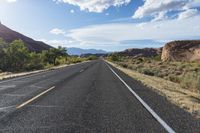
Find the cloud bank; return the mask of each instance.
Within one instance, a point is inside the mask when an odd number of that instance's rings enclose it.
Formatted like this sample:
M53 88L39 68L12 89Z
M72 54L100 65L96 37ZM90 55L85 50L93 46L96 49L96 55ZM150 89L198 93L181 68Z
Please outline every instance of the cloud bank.
M173 15L174 17L174 13L179 19L184 19L186 18L195 16L199 14L198 10L195 8L200 7L200 1L198 0L144 0L144 5L140 6L136 11L133 16L133 18L138 19L138 18L149 17L153 17L153 20L160 20L165 19L169 17L172 17L170 13L173 12L174 12Z
M200 36L200 16L197 16L192 18L186 19L172 19L160 21L141 23L140 24L134 23L117 23L105 24L95 25L69 30L65 35L66 37L71 39L71 44L79 44L79 46L109 46L113 46L113 47L121 45L125 45L124 42L129 42L137 40L153 40L156 42L163 42L173 40L178 40L195 38L199 38Z
M126 5L132 1L130 0L53 0L54 2L61 3L65 3L70 4L75 6L79 6L81 10L85 10L86 11L100 13L112 6L117 7L124 5Z

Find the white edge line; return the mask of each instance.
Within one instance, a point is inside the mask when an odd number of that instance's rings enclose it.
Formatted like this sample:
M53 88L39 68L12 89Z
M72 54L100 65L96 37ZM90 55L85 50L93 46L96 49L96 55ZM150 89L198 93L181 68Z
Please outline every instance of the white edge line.
M16 108L19 109L23 107L36 99L48 92L55 88L55 86L52 87L41 93L32 98L25 102L17 106Z
M166 132L167 131L170 133L175 133L175 132L169 125L168 126L166 122L155 113L156 112L152 110L154 109L150 109L152 108L148 105L147 104L143 99L142 101L142 97L141 99L138 94L132 90L130 86L115 72L108 64L106 64L109 68L120 80L131 92L136 98L146 109L146 111L147 109L149 113L165 128Z

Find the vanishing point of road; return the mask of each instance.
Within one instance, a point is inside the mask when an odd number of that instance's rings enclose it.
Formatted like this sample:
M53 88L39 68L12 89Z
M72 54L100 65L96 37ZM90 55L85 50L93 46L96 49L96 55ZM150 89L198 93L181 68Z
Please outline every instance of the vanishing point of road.
M168 101L163 97L143 85L139 82L131 78L122 72L111 66L102 60L93 61L82 63L58 69L16 78L0 81L0 132L5 133L30 133L35 132L40 133L61 133L65 132L74 133L135 133L144 133L142 132L152 133L173 132L188 133L192 132L196 133L200 133L200 120L192 118L190 114L179 108Z

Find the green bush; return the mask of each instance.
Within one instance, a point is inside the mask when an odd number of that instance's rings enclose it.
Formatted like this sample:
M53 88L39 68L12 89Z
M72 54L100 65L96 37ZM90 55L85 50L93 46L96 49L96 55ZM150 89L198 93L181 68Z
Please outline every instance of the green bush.
M119 61L119 56L115 55L117 54L113 54L109 56L109 60L114 61Z
M145 74L145 75L154 76L155 75L153 70L152 69L142 68L144 69L139 69L139 72Z
M127 68L129 66L126 64L122 64L122 67Z
M26 70L31 71L29 70L34 70L43 69L45 65L42 60L41 54L33 52L29 54L29 59L27 64L26 65Z
M69 57L65 48L60 47L56 48L52 48L48 50L43 51L40 53L30 52L22 40L16 40L8 44L2 39L0 37L0 70L5 71L15 71L13 72L19 71L36 70L45 68L49 68L53 66L63 64L67 64L81 62L87 60L88 60L88 58L73 57ZM89 58L90 59L94 59L97 58L93 56Z
M98 58L94 55L92 55L88 57L88 60L96 60Z

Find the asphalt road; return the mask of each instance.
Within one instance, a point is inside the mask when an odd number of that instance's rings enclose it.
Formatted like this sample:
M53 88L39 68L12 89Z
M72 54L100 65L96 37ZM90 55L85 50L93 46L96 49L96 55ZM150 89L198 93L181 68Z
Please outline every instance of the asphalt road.
M139 132L158 133L167 132L161 123L157 121L147 109L136 98L122 81L116 75L119 75L126 84L146 102L149 107L172 129L176 132L184 133L188 133L192 132L196 133L200 132L200 120L192 118L188 113L167 101L166 98L162 97L140 83L129 77L122 72L110 66L111 70L103 60L89 62L75 65L59 69L32 75L12 79L8 80L0 81L0 132L5 133L15 133L44 132L49 133L78 132L89 132L93 133L98 132L123 132L121 133ZM114 74L111 69L112 69L117 73Z

